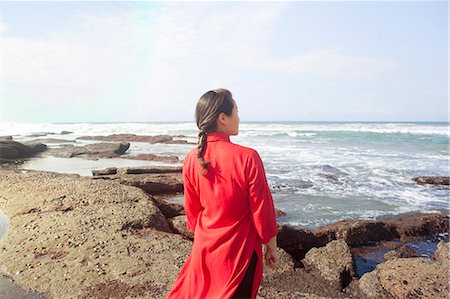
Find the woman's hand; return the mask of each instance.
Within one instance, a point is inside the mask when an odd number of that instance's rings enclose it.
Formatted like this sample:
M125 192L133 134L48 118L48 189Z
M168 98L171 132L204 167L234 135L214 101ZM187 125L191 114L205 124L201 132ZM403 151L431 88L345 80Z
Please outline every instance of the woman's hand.
M266 244L266 250L264 256L266 263L269 267L273 268L278 265L279 259L277 251L276 242L276 236L275 236Z

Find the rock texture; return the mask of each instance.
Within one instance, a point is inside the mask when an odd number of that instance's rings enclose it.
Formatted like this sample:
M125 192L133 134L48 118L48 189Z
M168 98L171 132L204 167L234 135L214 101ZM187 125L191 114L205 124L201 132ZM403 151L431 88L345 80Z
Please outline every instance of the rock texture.
M123 154L127 151L130 145L129 143L97 143L81 146L67 145L57 148L52 148L48 150L47 154L57 157L69 158L76 157L87 158L91 159L106 158L111 158L118 157Z
M311 249L306 255L303 262L306 267L311 268L318 271L322 277L326 279L332 286L340 290L344 289L351 281L355 274L351 253L349 248L345 241L341 240L336 240L329 243L324 247Z
M0 170L0 208L10 219L8 233L0 242L0 256L1 272L26 288L49 293L54 298L106 298L112 294L120 294L121 298L128 296L137 296L143 298L164 298L190 251L191 242L176 234L172 234L166 219L150 198L140 189L104 180L93 180L75 175L67 175L36 171Z
M181 167L129 167L125 168L110 168L106 170L93 172L94 176L92 179L97 180L109 180L118 182L122 184L141 188L149 194L165 194L182 192L183 190ZM105 173L111 173L109 174L103 174Z
M428 299L448 298L448 291L449 293L447 271L446 267L431 259L423 258L398 258L378 265L375 270L364 275L359 281L359 287L362 295L366 298L430 298Z
M138 154L140 155L132 156L124 156L121 158L126 159L136 160L155 161L171 163L175 163L179 162L179 158L176 156L159 156L152 154Z

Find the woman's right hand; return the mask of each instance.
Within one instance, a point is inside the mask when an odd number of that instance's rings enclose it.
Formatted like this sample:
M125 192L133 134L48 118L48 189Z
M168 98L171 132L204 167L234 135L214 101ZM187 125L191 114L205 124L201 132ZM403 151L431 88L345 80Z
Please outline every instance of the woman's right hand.
M264 256L266 263L269 267L273 268L278 265L279 259L276 244L276 236L275 236L266 244L266 250Z

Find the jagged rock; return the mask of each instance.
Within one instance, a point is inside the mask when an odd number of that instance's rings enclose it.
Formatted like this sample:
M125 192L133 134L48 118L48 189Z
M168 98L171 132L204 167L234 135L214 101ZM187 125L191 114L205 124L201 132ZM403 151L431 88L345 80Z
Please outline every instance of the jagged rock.
M182 167L174 167L154 166L145 166L141 167L130 167L118 168L118 174L155 174L174 173L179 173L179 175L182 171Z
M413 239L417 237L433 235L439 233L448 232L449 224L449 216L439 213L431 213L429 214L418 214L405 216L401 217L397 217L393 219L387 221L390 225L394 226L401 240L408 240Z
M117 172L117 168L115 167L111 167L109 168L98 170L92 170L93 177L94 176L109 175L116 174Z
M161 201L155 201L155 205L156 204L167 219L182 215L185 215L184 206L180 204L163 202Z
M450 185L450 177L448 176L419 176L421 177L417 177L413 178L414 181L419 184L423 184L442 185Z
M344 220L321 227L315 230L314 233L318 238L325 238L329 242L333 240L340 239L344 240L349 246L359 246L368 244L370 242L374 242L384 240L390 240L398 237L397 231L393 227L382 221L358 220Z
M340 289L344 289L351 281L355 274L352 258L350 251L350 249L344 240L336 240L329 243L324 247L318 248L314 248L308 251L303 262L306 267L319 272L321 276L325 279L334 287Z
M293 256L295 260L302 259L305 255L311 248L325 245L326 243L317 238L312 232L306 229L286 224L278 224L278 230L277 245Z

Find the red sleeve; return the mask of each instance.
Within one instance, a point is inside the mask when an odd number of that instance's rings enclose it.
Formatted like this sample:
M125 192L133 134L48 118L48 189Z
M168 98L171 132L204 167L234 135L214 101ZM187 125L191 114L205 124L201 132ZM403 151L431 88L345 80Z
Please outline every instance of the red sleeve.
M252 151L247 163L246 174L247 172L249 201L254 225L259 236L263 244L265 244L269 242L271 238L277 235L278 231L276 223L276 218L274 205L271 193L267 181L263 163L259 155L256 151Z
M188 230L195 231L195 227L197 222L198 215L203 208L202 208L198 194L195 189L193 184L190 182L188 174L190 170L186 162L187 159L185 159L183 167L183 173L184 195L184 206L186 217Z

